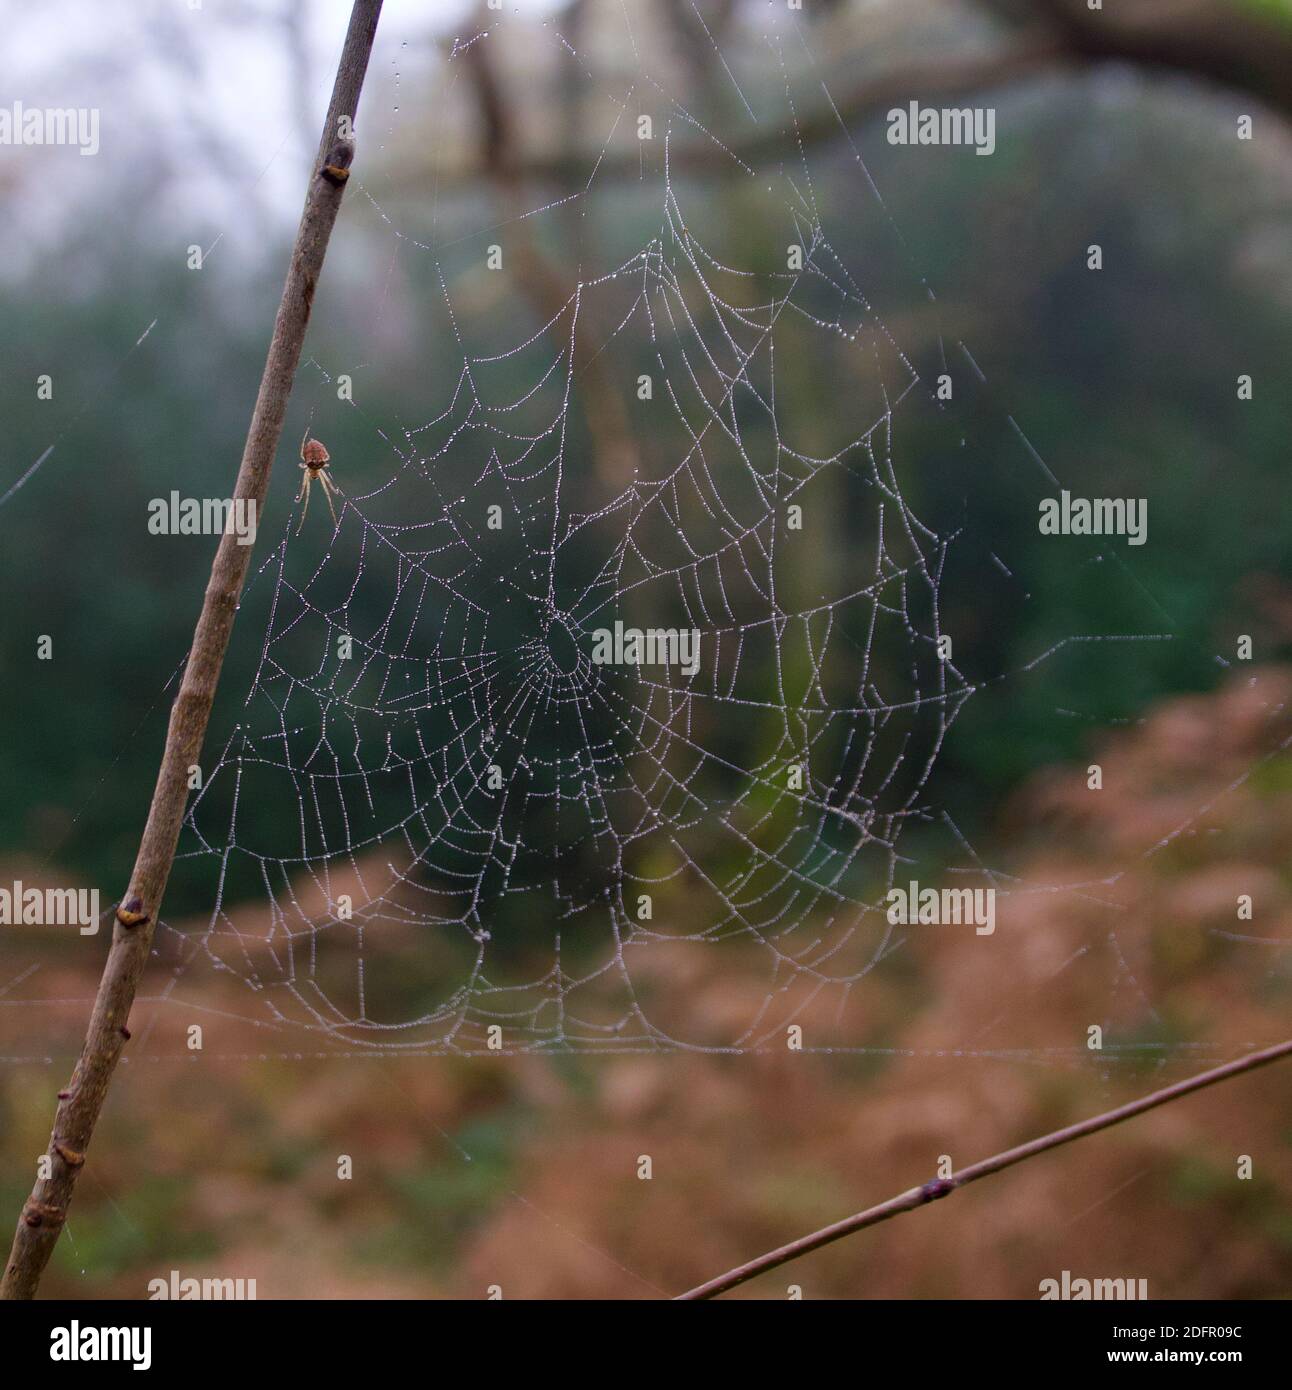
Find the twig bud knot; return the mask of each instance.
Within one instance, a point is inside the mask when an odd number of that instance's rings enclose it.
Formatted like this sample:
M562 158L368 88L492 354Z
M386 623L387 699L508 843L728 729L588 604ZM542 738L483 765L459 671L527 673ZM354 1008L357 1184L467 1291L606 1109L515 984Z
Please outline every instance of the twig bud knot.
M132 928L147 922L149 918L147 913L143 911L143 904L141 898L133 897L126 902L118 906L116 913L116 919L123 927Z

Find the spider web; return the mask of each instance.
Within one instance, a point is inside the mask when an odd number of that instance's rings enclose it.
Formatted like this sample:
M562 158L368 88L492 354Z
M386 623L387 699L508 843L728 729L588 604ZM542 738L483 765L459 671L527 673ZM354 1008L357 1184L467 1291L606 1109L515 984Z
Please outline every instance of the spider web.
M280 528L248 584L233 645L257 652L246 689L223 689L181 839L175 876L201 883L211 910L202 922L160 922L156 948L171 970L160 1000L178 1003L188 974L210 969L246 988L240 1015L332 1050L429 1052L783 1050L788 1026L831 1005L834 1027L814 1030L808 1048L866 1052L861 982L906 939L886 918L886 893L929 858L957 883L1033 891L983 863L929 785L953 722L975 691L1033 670L1067 645L1167 640L1169 632L1062 636L1019 671L966 677L946 648L942 598L951 583L984 592L1009 566L974 538L971 516L942 507L927 476L965 444L961 420L936 397L929 369L986 382L964 342L917 367L874 300L887 292L874 238L859 238L847 199L817 200L822 168L870 203L918 294L934 301L842 120L828 154L803 140L799 108L835 107L794 15L772 13L766 41L781 83L746 93L713 45L753 129L780 134L756 160L728 145L653 78L634 40L632 80L617 84L549 24L543 39L610 110L576 193L522 205L511 188L454 236L441 230L439 207L353 181L329 269L362 266L364 311L353 297L341 334L369 340L368 362L309 359L300 372L287 440L304 427L327 443L340 496L335 528L319 498L302 525L287 448L269 514ZM699 668L594 662L597 636L616 627L698 633ZM444 86L465 81L474 48L495 40L503 22L455 43ZM1059 482L1009 415L1034 484ZM705 988L715 950L732 985L717 1000ZM372 404L379 378L397 383L398 409ZM614 161L636 165L630 193L609 180ZM653 139L638 142L633 127L643 109L655 113ZM815 376L844 385L814 396L803 384ZM787 37L806 55L792 66L780 49Z
M898 849L950 724L972 687L939 652L939 584L951 540L923 522L904 496L896 455L903 409L927 390L872 308L817 213L806 156L756 173L732 154L727 165L754 193L763 247L740 264L734 237L704 223L670 170L680 132L721 154L717 140L678 106L665 117L650 234L609 268L580 267L567 299L548 320L500 344L458 309L451 283L468 277L366 195L369 209L439 292L438 331L455 346L448 401L424 422L400 427L369 417L359 457L332 444L332 476L347 490L338 526L312 515L298 538L294 514L250 583L244 609L266 599L261 659L237 718L189 809L179 859L215 867L219 879L208 924L181 952L242 977L270 1018L352 1044L425 1049L759 1047L822 989L846 998L894 942L881 902L897 871ZM653 956L727 945L759 954L766 993L739 1017L719 1022L661 1002ZM595 664L596 633L616 626L699 633L699 666ZM795 420L777 401L778 371L796 373L816 355L847 371L857 386L825 419ZM631 477L617 478L584 422L592 359L600 383L634 401ZM503 271L529 249L508 237L524 221L527 239L569 212L559 199L498 230ZM314 432L343 410L327 367L315 361ZM250 800L289 808L272 835L244 828L238 810ZM816 562L832 512L849 518L837 561ZM389 954L424 965L416 990L391 989Z

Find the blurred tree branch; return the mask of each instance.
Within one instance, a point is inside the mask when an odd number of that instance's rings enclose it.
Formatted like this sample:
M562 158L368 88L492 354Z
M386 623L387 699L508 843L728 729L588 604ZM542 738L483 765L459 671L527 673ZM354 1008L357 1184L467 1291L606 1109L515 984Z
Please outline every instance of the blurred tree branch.
M972 57L923 62L869 77L844 100L798 115L797 127L768 128L723 147L716 143L673 147L669 158L673 174L715 175L730 171L733 165L743 165L750 173L758 164L794 153L799 143L812 144L839 134L841 120L848 127L896 104L913 99L950 95L1004 85L1062 65L1073 57L1056 35L1026 35L1002 50ZM510 161L507 174L510 181L549 183L564 190L585 188L595 181L641 179L640 152L617 153L583 150L561 150ZM440 179L471 185L479 179L479 168L465 168L442 175Z
M1251 94L1292 118L1292 25L1226 0L1121 0L1094 11L1082 0L980 0L986 9L1013 24L1052 35L1074 60L1089 62L1112 60L1184 73Z
M505 84L493 60L490 40L486 35L490 12L482 9L481 21L485 31L459 53L473 79L481 126L480 156L483 169L497 190L508 222L509 248L518 281L543 320L551 326L568 314L573 369L580 385L578 397L591 439L597 475L614 496L631 484L639 455L623 400L603 368L597 349L588 345L596 339L595 331L576 332L580 308L576 288L543 252L525 216L530 210L522 190L524 174L516 159L515 123Z
M1006 34L1000 48L968 57L939 57L907 64L863 78L848 94L798 114L797 127L765 128L728 144L673 145L669 159L674 174L712 175L742 165L749 169L794 153L798 145L820 143L898 104L966 95L1057 72L1113 61L1188 75L1252 95L1292 121L1292 25L1215 0L1131 0L1093 12L1083 0L977 0L981 7L1005 24ZM512 145L506 174L510 183L546 183L564 191L583 189L595 181L640 179L640 152L563 149L517 157ZM665 0L666 19L679 41L691 30L684 0ZM448 181L468 185L479 177L478 167L440 173ZM703 64L707 55L695 51L690 61ZM712 43L692 34L692 46Z
M709 0L707 18L701 13L694 0L659 0L662 16L673 33L677 54L700 82L715 82L722 81L720 47L730 26L735 8L735 0Z

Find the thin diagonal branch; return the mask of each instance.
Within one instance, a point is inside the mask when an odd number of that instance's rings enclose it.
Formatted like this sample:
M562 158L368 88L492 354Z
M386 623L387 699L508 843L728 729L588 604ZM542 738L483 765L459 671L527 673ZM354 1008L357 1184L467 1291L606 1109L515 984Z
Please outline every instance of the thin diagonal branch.
M944 1197L976 1180L998 1172L1037 1155L1098 1132L1214 1084L1292 1055L1292 1038L1184 1080L1099 1115L1061 1129L970 1165L949 1178L930 1181L767 1253L678 1296L681 1301L708 1300L751 1279L853 1233Z
M115 917L112 939L82 1051L67 1089L61 1091L48 1150L50 1176L38 1178L23 1209L0 1287L0 1299L32 1299L60 1234L112 1076L129 1036L128 1017L148 955L186 809L189 766L198 761L252 551L230 529L221 536L178 695L173 706L156 786L129 886ZM253 502L257 515L263 505L323 261L342 198L354 150L350 136L383 0L355 0L316 163L312 173L233 496Z

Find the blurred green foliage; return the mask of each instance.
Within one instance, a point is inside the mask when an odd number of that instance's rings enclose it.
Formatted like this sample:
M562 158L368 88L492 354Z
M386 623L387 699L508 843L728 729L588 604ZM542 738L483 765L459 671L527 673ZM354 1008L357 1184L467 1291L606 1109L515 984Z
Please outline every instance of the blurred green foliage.
M1282 636L1263 617L1260 588L1292 563L1282 497L1291 414L1279 367L1292 359L1292 325L1276 286L1287 283L1288 169L1235 146L1227 98L1128 81L1093 100L1091 83L1048 83L1004 95L994 159L929 149L916 161L887 145L878 120L861 132L861 150L884 204L841 143L811 151L823 231L926 382L950 371L956 398L946 411L919 402L895 415L894 458L903 493L924 522L954 536L941 586L941 629L954 635L956 664L980 687L954 726L929 794L967 828L985 824L1011 786L1039 765L1078 754L1092 732L1135 715L1163 693L1212 685L1240 633L1257 633L1259 658L1277 656ZM267 247L261 264L217 258L195 275L173 251L131 241L129 217L106 209L91 242L98 278L66 279L77 245L52 247L25 282L3 290L4 484L54 444L47 462L1 512L0 578L10 615L0 639L7 738L0 753L0 844L37 862L50 860L114 892L127 873L151 789L168 709L215 541L146 536L148 498L218 493L236 467L276 299L282 246ZM363 471L374 421L395 435L441 410L461 364L431 260L406 263L399 320L417 325L416 338L354 368L363 417L341 410L315 367L303 365L253 572L284 524L297 481L294 452L306 418L350 468L349 486L379 481L388 459ZM360 204L340 236L306 354L324 363L354 363L354 318L382 285L392 251L389 228ZM1083 495L1149 498L1149 544L1139 549L1038 535L1037 502L1054 491L1010 422L1011 416L1065 485ZM833 411L858 388L852 362L807 334L778 360L777 410L802 425L799 447L827 446ZM759 226L745 187L680 179L676 188L691 225L742 264L775 268L784 229ZM273 576L248 590L207 748L227 738L258 663ZM868 504L841 491L811 563L822 572L867 563ZM598 204L594 224L608 255L658 229L659 206L630 183ZM498 217L482 194L439 210L446 273L464 273ZM474 351L502 350L542 325L518 291L501 312L487 303L462 328ZM172 914L209 909L214 890L208 861L180 861L168 903ZM745 767L766 756L775 730L727 723L714 737ZM240 808L251 838L269 839L285 809L265 799ZM582 420L571 416L568 459L591 482L590 450ZM418 228L426 191L402 185L399 214ZM354 624L377 625L383 596L362 594ZM54 401L33 401L36 371L53 371ZM554 264L562 264L561 229L539 226ZM464 439L463 477L484 463L480 444ZM55 660L32 660L38 634L54 636ZM1089 644L1084 636L1159 636L1171 640ZM639 411L631 417L649 458L652 426ZM1256 377L1254 400L1237 400L1237 375ZM1086 268L1089 244L1103 247L1103 270ZM125 351L155 316L159 322L136 352Z

